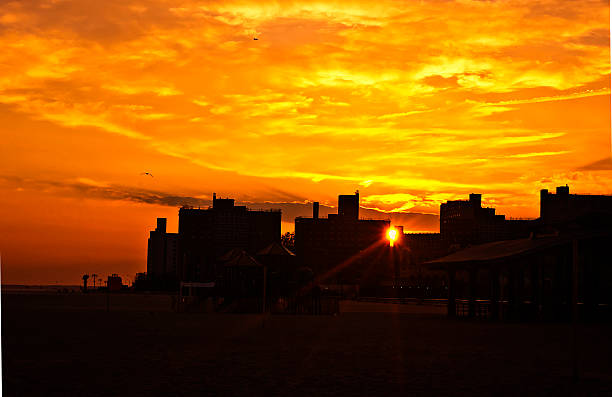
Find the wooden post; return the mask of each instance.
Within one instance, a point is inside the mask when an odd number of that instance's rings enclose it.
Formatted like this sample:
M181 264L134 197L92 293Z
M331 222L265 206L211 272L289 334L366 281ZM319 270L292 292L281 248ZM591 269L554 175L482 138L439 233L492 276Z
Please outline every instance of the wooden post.
M455 270L453 267L449 267L448 272L448 278L449 282L448 289L447 312L449 317L456 317L456 289Z
M263 267L263 296L262 309L262 313L264 313L265 315L266 299L266 289L267 269L265 265Z
M579 316L583 319L593 318L597 315L598 287L596 280L597 270L596 270L598 263L593 260L593 254L596 250L595 246L597 243L592 240L588 241L582 240L583 245L581 266L582 274L582 297L583 301L582 310ZM588 244L586 248L584 244Z
M500 320L499 306L500 296L500 291L499 270L497 269L490 268L490 272L489 275L491 284L490 299L491 318L494 320Z
M572 332L572 376L574 381L577 381L579 377L578 368L578 356L577 337L578 329L577 331L578 313L578 281L579 269L578 240L574 239L572 243L573 258L572 263Z
M179 285L179 289L177 307L177 312L180 312L180 308L182 305L183 298L182 294L183 286L183 282L180 282Z
M532 283L533 295L532 300L534 305L534 309L535 319L539 321L542 320L543 302L542 298L543 292L543 280L542 282L543 272L544 258L543 254L539 254L533 266L532 273Z
M524 320L524 291L525 293L524 285L524 281L525 273L524 266L521 262L521 266L516 269L516 273L515 286L516 290L515 297L516 295L515 307L517 318L517 320Z
M516 292L516 271L515 267L511 265L508 269L508 284L507 288L508 298L508 319L512 320L516 320L516 303L517 299Z
M469 293L468 302L468 317L471 318L475 317L476 313L475 307L476 305L476 281L477 269L470 268L468 272Z
M525 267L525 274L528 275L530 288L530 295L528 298L530 302L527 313L529 317L528 318L529 321L533 321L537 319L537 305L538 307L537 298L538 300L537 291L537 257L531 260Z

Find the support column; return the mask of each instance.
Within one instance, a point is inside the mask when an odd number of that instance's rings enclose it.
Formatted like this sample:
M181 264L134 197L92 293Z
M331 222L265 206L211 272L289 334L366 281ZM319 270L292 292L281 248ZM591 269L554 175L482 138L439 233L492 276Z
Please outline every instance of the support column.
M447 312L449 317L456 317L456 288L455 271L454 267L449 267L448 272L448 293L447 308Z
M476 283L477 269L471 268L468 272L468 276L469 290L468 317L471 318L475 317L476 301L475 303L476 293Z
M517 316L518 321L524 319L524 303L525 298L524 294L525 290L524 285L525 270L522 263L516 271L516 275L515 286L516 290L515 295L516 298L515 303L515 309Z
M516 295L516 281L517 283L516 268L513 266L509 266L508 271L508 284L507 288L508 294L508 319L515 320L517 316L516 309L517 296Z
M540 320L540 310L541 302L540 298L541 290L541 283L540 279L541 275L541 269L540 271L542 261L541 256L538 256L533 262L530 266L530 277L532 292L531 300L532 304L532 308L533 320Z
M579 244L577 239L572 240L572 271L571 282L572 286L571 299L572 336L572 343L571 347L572 355L572 375L574 382L578 380L579 376L578 357L578 326L579 314L578 309L579 267L579 263L580 259L579 254Z
M596 276L598 263L594 260L593 253L597 249L593 241L584 240L580 242L582 248L579 253L575 254L578 266L578 273L579 289L582 289L582 297L583 301L582 312L580 316L583 320L595 318L597 314L598 294L599 294ZM582 272L582 277L579 276Z
M501 299L500 289L499 270L491 268L489 273L490 283L490 306L491 318L494 320L500 320L499 303Z
M577 290L574 294L574 280L578 281L578 277L574 277L574 254L578 251L574 250L576 242L573 242L568 248L569 254L565 259L563 268L559 269L559 284L558 288L559 300L559 317L566 321L572 319L574 314L574 296L577 296Z
M579 280L579 255L578 248L579 246L577 238L572 241L572 257L571 290L571 299L569 303L571 308L571 317L574 324L577 322L579 316L578 309L578 302Z

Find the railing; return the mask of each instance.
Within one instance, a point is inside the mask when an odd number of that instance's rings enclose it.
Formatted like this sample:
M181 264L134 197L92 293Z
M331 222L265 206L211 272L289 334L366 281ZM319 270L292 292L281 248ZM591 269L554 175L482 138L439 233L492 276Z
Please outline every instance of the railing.
M270 305L270 313L275 314L313 315L330 315L339 314L339 297L334 297L299 296L295 297L282 298L274 304Z
M491 302L488 300L475 300L473 301L461 299L462 300L456 300L456 313L455 311L457 317L468 317L472 316L476 318L485 319L491 318ZM471 312L470 307L472 307L473 312Z
M384 303L397 304L413 304L434 305L443 306L447 304L447 299L443 298L422 298L394 297L390 298L370 297L361 297L356 299L357 301L362 302Z

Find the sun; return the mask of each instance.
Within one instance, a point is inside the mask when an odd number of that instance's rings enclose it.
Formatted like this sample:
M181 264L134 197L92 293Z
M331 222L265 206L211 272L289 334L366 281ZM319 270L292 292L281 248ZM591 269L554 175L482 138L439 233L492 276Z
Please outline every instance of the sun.
M390 243L390 246L393 247L394 243L397 238L397 231L395 228L391 227L390 227L387 232L387 237Z

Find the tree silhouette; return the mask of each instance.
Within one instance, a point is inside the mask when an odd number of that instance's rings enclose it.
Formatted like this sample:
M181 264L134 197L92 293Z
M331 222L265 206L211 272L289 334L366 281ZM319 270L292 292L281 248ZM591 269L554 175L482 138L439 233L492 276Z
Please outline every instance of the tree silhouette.
M287 232L281 236L281 241L282 245L286 247L288 249L293 252L295 252L295 233L293 232Z
M88 274L84 274L82 277L83 281L83 289L85 293L87 290L87 281L89 277L89 275Z
M93 279L93 286L95 289L96 285L96 279L98 276L98 275L94 273L94 274L91 275Z

